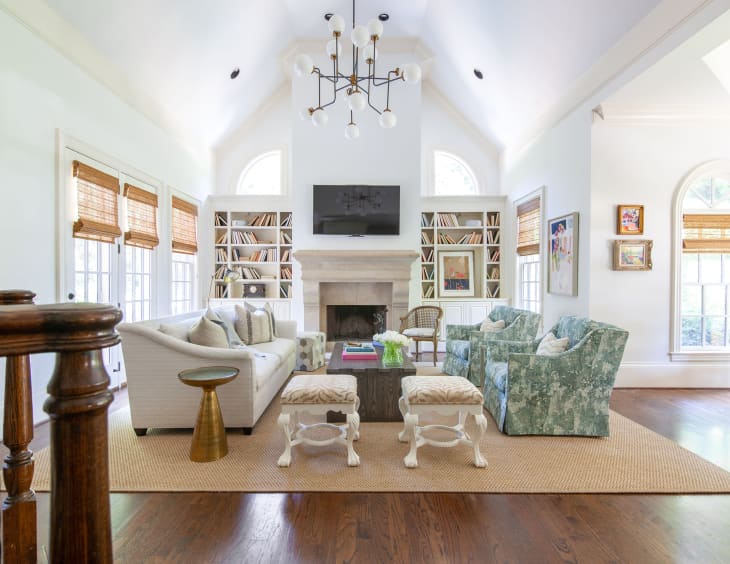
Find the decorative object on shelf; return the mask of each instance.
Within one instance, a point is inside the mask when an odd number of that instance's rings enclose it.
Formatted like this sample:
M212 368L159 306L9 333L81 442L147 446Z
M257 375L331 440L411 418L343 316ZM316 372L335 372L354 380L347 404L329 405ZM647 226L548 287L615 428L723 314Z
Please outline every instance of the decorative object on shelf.
M617 235L638 235L643 234L644 222L644 205L617 205Z
M439 259L439 271L440 293L440 297L447 297L474 296L474 255L473 251L439 251L438 255Z
M345 129L345 138L352 139L359 137L360 131L354 119L354 112L361 112L368 106L378 114L380 126L387 129L394 127L397 121L396 114L389 108L389 95L391 82L403 80L408 83L419 83L422 74L420 66L414 63L408 63L389 71L386 76L377 77L375 69L375 63L379 55L377 44L383 33L383 21L388 19L386 14L381 14L379 18L370 20L367 26L355 24L355 0L352 2L352 30L350 37L352 44L351 72L343 74L340 69L345 19L339 14L327 14L328 27L333 36L326 46L326 52L332 62L332 74L328 75L315 66L311 57L305 54L298 54L294 62L295 73L299 76L316 74L318 79L318 101L316 106L303 109L300 114L303 119L310 117L315 126L325 126L328 121L328 115L324 109L336 102L338 93L344 89L350 113L350 120ZM374 105L371 95L375 89L384 86L386 90L385 108L381 110ZM332 85L332 100L322 104L322 81ZM360 59L361 54L363 63L367 64L367 75L360 68Z
M653 244L653 240L614 240L613 267L614 270L652 270L652 265L651 252Z
M393 330L389 330L382 333L373 335L373 340L383 344L382 364L386 367L398 367L403 365L404 361L402 348L408 346L409 340L406 336Z
M548 292L556 295L578 296L578 213L574 212L569 214L548 220L548 231L550 255L548 280Z
M263 283L246 283L243 287L243 295L245 298L256 297L265 297L266 291L266 285Z

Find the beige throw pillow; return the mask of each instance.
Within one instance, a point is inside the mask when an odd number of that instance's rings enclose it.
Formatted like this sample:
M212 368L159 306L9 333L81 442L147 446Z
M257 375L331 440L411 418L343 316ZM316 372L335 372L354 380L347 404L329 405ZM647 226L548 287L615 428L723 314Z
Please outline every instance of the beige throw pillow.
M204 346L213 347L228 348L229 346L227 337L223 328L205 317L202 317L197 323L191 327L187 337L192 343Z
M189 343L188 335L191 327L189 323L176 323L174 324L160 324L159 331L164 334L171 336Z
M485 332L495 332L504 329L505 325L505 321L503 320L493 321L487 318L482 323L480 327L480 331Z
M229 347L234 347L242 345L242 343L236 331L233 323L228 318L213 310L209 306L204 316L223 329L226 335Z
M251 307L242 307L236 303L236 318L235 329L244 344L250 345L272 341L274 338L272 319L272 315L263 308L251 310Z
M259 307L252 304L248 302L244 302L244 306L248 311L253 312L259 311L263 309L270 317L270 319L273 335L274 337L278 337L276 326L276 321L274 315L273 310L269 302L266 302L263 307Z
M538 355L552 356L565 351L568 345L568 337L558 339L552 332L548 332L541 340L535 353Z

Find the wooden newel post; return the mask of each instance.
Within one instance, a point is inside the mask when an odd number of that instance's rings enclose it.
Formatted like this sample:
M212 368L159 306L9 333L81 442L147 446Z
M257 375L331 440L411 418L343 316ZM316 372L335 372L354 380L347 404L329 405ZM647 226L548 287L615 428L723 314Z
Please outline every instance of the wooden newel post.
M33 418L30 358L28 354L8 356L6 361L3 430L3 441L10 452L4 459L3 476L8 494L2 505L2 517L3 525L2 534L3 558L7 562L37 563L36 521L37 517L35 493L31 489L34 467L33 454L28 447L33 438ZM34 292L20 290L0 291L0 305L29 305L33 303Z

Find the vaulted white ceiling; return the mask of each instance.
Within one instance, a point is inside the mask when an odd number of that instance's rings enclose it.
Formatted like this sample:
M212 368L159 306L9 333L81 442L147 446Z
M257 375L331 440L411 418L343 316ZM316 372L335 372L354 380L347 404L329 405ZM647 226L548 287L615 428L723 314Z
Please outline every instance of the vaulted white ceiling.
M281 56L294 41L316 38L326 43L325 12L341 13L349 23L352 9L351 0L104 0L45 0L48 7L64 19L107 64L106 74L114 73L136 100L149 100L162 121L213 148L222 142L289 80L281 65ZM544 116L564 102L566 95L659 4L658 0L361 0L357 2L357 21L364 23L381 12L390 13L382 43L392 38L418 38L434 55L427 79L500 150L517 142ZM478 81L473 74L474 67L484 72L484 80ZM241 69L237 80L228 79L232 68ZM683 0L688 4L699 5L698 0Z

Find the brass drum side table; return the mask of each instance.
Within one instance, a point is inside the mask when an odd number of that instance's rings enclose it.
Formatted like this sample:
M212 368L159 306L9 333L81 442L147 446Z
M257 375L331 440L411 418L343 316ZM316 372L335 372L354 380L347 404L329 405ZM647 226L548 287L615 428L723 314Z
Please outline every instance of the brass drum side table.
M225 430L216 391L216 387L227 383L235 379L239 372L237 368L222 366L214 366L181 371L177 377L186 385L203 388L203 392L190 450L190 460L197 462L208 462L217 460L225 456L228 451Z

